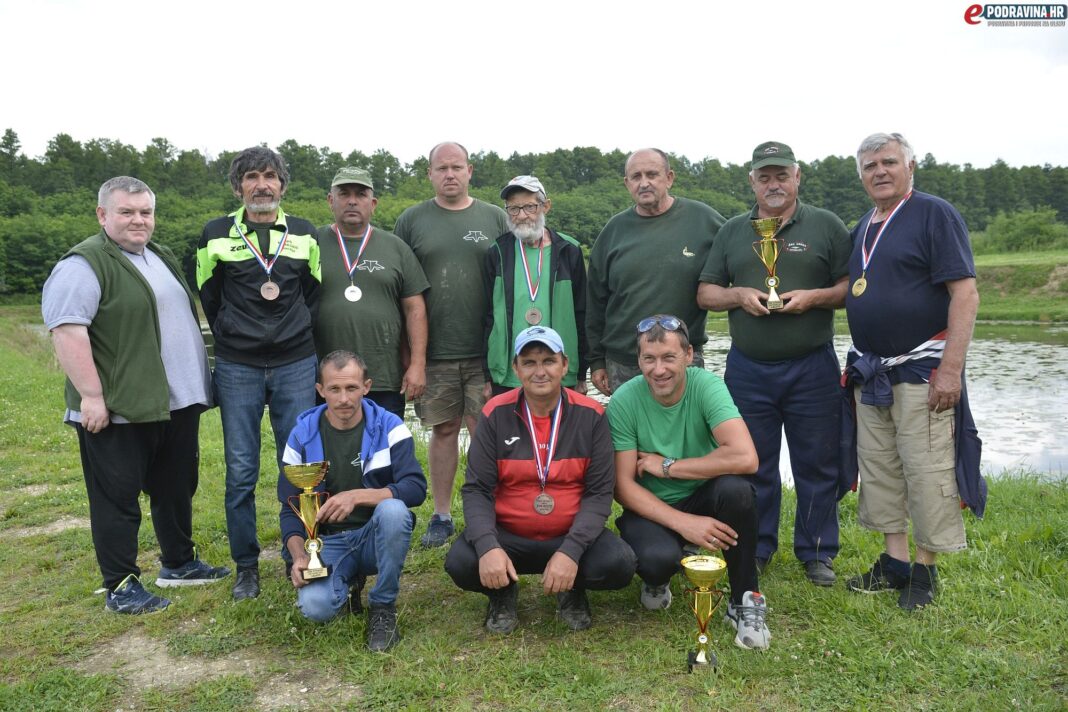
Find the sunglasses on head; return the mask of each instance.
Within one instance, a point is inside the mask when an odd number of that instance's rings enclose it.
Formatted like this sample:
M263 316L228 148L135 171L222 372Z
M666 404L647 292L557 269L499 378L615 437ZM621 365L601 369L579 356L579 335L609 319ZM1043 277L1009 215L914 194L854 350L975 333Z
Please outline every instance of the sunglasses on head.
M649 331L657 325L668 331L681 331L687 334L687 329L680 318L670 315L657 315L642 319L637 326L638 333L645 333Z

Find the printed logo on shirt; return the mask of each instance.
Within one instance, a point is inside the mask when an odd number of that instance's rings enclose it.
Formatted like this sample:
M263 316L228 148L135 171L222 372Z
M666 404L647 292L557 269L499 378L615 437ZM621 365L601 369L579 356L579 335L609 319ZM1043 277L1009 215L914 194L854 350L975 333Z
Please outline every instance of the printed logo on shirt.
M688 250L688 246L684 246L684 247L682 251L683 256L688 257L694 257L695 255L696 254Z
M795 241L786 243L786 252L799 253L805 252L809 249L807 243L799 241Z
M362 463L361 454L357 452L356 458L350 462L350 466L357 468L362 468Z
M510 446L520 439L519 436L513 436L513 437L505 439L505 444Z
M483 240L488 240L489 238L481 231L472 230L467 233L462 239L468 241L472 241L476 243Z
M365 259L358 265L356 269L371 272L378 270L384 270L385 268L378 260L367 260Z

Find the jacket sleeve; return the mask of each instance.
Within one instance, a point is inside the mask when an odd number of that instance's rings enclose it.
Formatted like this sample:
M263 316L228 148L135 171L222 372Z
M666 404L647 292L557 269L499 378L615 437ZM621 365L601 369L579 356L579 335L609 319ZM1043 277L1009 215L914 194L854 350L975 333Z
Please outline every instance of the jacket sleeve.
M277 482L277 496L280 503L279 521L283 548L289 537L296 535L306 539L306 532L303 524L297 515L288 504L288 497L298 495L301 491L291 484L285 476L280 475ZM283 459L284 464L303 464L305 460L303 447L299 443L295 436L291 433L287 442Z
M399 438L396 443L390 446L390 454L393 482L386 485L391 491L393 498L399 499L409 508L417 507L426 500L427 482L422 468L415 455L414 441L409 432L406 437Z
M305 303L311 317L312 324L317 323L321 289L321 269L319 245L315 231L313 229L310 253L308 261L308 268L301 278L301 285Z
M214 326L221 304L222 276L221 272L223 268L211 255L208 248L209 234L206 226L200 238L196 255L196 278L200 299L209 327L214 331Z
M586 328L587 287L586 271L581 249L576 247L568 252L574 258L571 274L576 327L578 336L579 357L577 375L579 381L586 381L590 363L589 342L587 337Z
M577 563L588 548L600 535L611 512L615 482L614 453L607 417L604 413L597 413L593 428L590 460L585 476L585 487L578 512L559 550Z
M498 480L497 461L494 444L496 440L495 427L492 419L482 412L469 450L465 482L461 489L465 522L464 536L473 547L479 557L491 550L500 546L496 534L495 492Z

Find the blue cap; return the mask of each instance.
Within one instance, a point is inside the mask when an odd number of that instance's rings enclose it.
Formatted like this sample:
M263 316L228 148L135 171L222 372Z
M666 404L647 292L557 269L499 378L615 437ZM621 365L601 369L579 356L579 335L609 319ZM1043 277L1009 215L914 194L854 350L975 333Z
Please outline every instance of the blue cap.
M544 345L555 353L562 353L564 349L561 337L556 331L551 328L540 326L532 326L522 331L516 336L515 345L515 354L519 355L522 350L528 345L532 343L539 343Z

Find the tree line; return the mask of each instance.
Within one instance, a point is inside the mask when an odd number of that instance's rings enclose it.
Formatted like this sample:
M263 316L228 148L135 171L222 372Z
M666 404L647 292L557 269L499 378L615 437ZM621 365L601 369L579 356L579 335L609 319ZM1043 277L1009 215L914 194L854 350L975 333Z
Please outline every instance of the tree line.
M42 157L25 156L16 132L9 127L0 139L0 294L38 294L53 264L68 248L99 229L94 216L97 189L104 180L117 175L134 175L149 184L158 195L155 239L173 249L191 276L197 239L204 222L238 207L226 177L232 157L244 146L212 156L175 146L163 138L155 138L142 150L112 139L93 139L82 143L63 133L52 138ZM946 198L960 210L976 240L988 249L1036 249L1068 246L1068 168L1048 165L1012 167L1000 160L988 168L940 163L929 153L917 161L916 188ZM514 175L533 174L542 180L553 203L549 224L590 246L609 217L633 204L621 181L626 153L618 149L606 153L590 146L536 154L473 152L472 196L499 204L499 191ZM275 147L287 160L292 180L283 204L286 211L324 225L332 220L324 198L336 170L346 164L369 169L380 201L373 223L390 230L403 209L432 195L425 156L405 165L386 150L342 152L289 140ZM676 182L672 193L706 202L727 217L744 212L753 205L745 165L671 155ZM801 200L833 211L851 226L871 205L859 181L853 157L831 156L802 164Z

